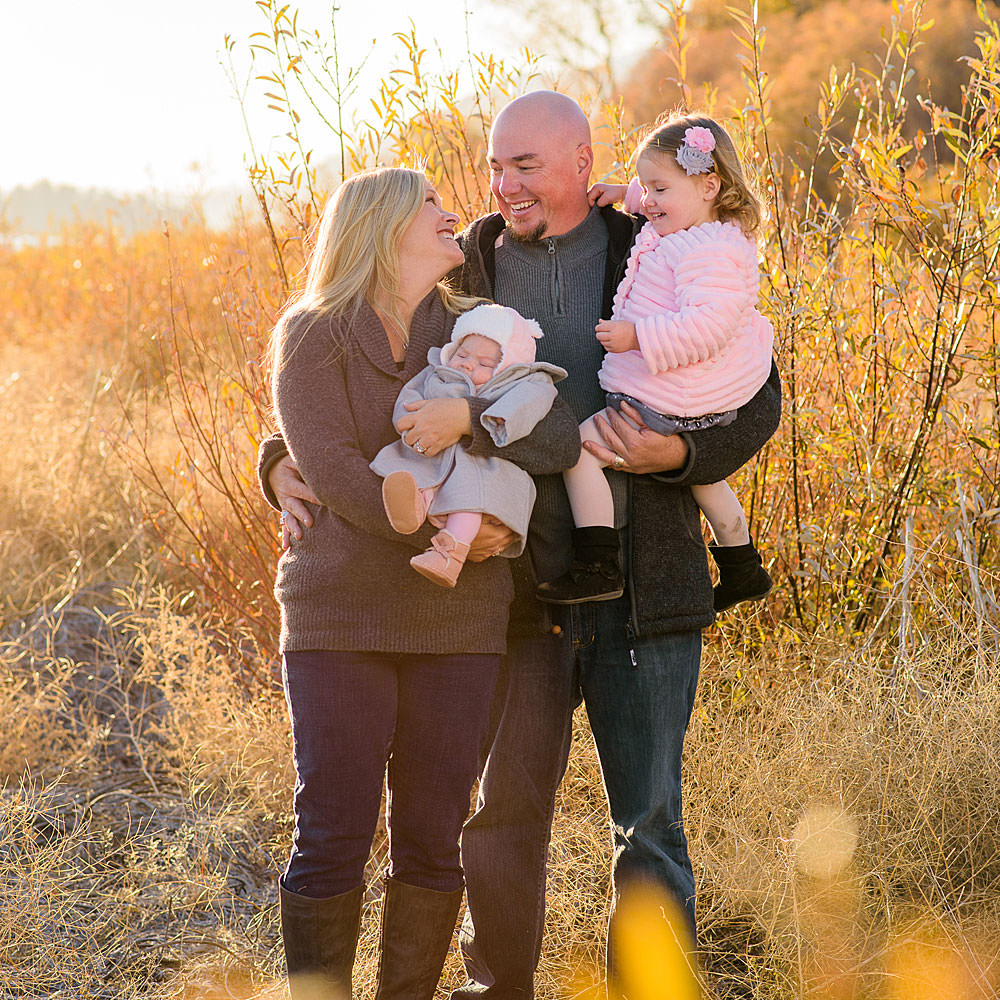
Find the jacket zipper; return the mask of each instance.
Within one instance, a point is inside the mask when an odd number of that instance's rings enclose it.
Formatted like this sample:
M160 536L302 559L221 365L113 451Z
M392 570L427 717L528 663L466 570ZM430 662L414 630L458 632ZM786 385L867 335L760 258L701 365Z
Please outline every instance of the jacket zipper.
M630 616L625 625L626 633L629 645L629 654L633 669L638 667L637 656L635 649L635 641L639 636L639 631L636 624L638 620L636 599L633 581L635 576L634 569L634 557L635 547L633 543L632 528L632 519L630 515L626 527L628 546L628 571L626 579L626 586L629 597ZM626 477L626 509L631 511L631 484L630 477Z
M553 312L558 315L560 312L560 300L561 296L558 261L556 257L556 249L554 239L550 237L546 239L547 245L547 252L553 259L553 291L554 295Z
M638 668L637 656L635 650L635 643L636 635L631 617L625 623L626 636L628 640L630 661L633 668Z

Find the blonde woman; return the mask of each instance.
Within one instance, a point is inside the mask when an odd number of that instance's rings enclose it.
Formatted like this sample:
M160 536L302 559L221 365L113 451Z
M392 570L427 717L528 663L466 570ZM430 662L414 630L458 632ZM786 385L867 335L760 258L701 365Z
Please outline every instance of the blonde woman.
M368 466L380 449L400 436L430 456L456 444L483 456L498 453L472 399L440 399L421 402L394 427L393 406L403 385L425 367L428 350L448 343L457 314L475 302L455 295L441 279L464 259L453 235L457 217L444 209L434 187L417 171L391 167L359 175L341 185L323 214L303 293L288 304L274 332L274 406L280 430L311 496L312 527L282 553L275 590L282 612L281 647L297 777L294 796L295 828L290 860L279 884L282 932L293 997L349 996L367 862L386 780L389 856L382 915L378 1000L432 998L449 945L464 885L458 843L488 726L489 708L505 639L512 587L507 560L489 558L512 540L508 529L485 525L473 543L461 587L446 591L411 570L409 559L429 546L433 527L402 536L385 519L379 478ZM557 403L530 435L503 448L503 456L533 473L559 471L576 461L580 441L569 409Z

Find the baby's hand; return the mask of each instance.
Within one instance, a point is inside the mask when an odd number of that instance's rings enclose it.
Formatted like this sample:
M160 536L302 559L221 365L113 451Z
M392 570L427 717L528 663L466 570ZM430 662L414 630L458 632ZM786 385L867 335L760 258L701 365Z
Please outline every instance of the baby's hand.
M602 207L614 204L623 200L628 186L603 183L595 183L588 191L588 200L591 205L595 204Z
M601 320L595 327L597 338L607 351L614 353L621 353L631 350L638 350L639 346L634 323L626 321Z

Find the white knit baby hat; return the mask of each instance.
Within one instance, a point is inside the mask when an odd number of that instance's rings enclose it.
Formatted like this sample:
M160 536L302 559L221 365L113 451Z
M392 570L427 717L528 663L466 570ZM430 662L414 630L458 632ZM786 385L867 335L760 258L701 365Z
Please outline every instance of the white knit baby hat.
M450 342L441 349L441 362L447 365L459 344L467 336L477 334L498 343L501 349L501 359L497 371L512 364L532 364L535 360L535 341L544 335L537 321L523 317L515 309L495 304L481 304L459 316L455 323Z

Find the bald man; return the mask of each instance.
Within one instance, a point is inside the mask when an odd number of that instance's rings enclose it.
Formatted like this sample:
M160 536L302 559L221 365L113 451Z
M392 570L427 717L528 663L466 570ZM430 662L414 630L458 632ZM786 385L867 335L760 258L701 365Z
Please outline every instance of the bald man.
M525 555L513 564L516 590L502 675L494 704L494 725L475 810L462 835L468 906L460 937L468 981L452 993L452 1000L532 998L544 924L547 853L556 791L568 762L574 708L584 700L600 760L612 824L614 900L630 879L651 879L675 896L695 929L695 885L682 822L680 758L700 672L701 630L714 620L712 588L699 512L688 487L725 479L752 457L773 433L780 417L780 381L774 368L770 380L731 425L669 438L647 430L633 410L634 427L613 411L600 424L607 447L587 445L607 462L621 455L624 471L608 471L624 547L628 586L622 599L563 607L539 603L534 596L536 580L556 579L570 567L573 521L561 475L535 477L537 492ZM607 318L638 224L613 208L591 207L587 195L594 160L588 120L576 102L556 92L540 91L520 97L499 112L491 130L488 152L492 192L500 211L477 220L459 237L466 261L453 277L466 292L495 300L539 321L546 336L538 342L537 359L560 365L570 374L557 388L580 421L604 407L597 376L604 352L593 331L599 318ZM279 441L270 440L261 447L261 481L272 504L306 520L303 491ZM473 401L470 420L480 417Z

